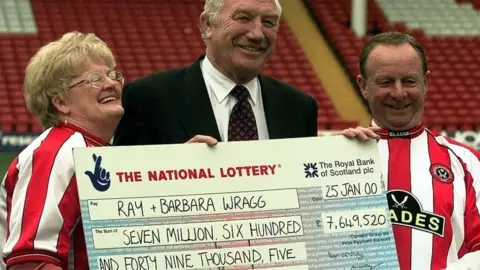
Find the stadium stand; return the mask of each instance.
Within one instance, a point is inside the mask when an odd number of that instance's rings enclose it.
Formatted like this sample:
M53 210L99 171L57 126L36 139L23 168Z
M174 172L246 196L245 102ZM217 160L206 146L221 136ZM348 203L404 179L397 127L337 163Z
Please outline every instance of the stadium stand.
M476 10L473 8L471 3L458 3L452 0L444 0L435 2L428 0L406 0L402 1L382 0L377 0L376 2L384 13L390 22L403 22L408 29L422 29L427 35L434 36L475 36L480 34L480 18Z
M135 1L121 0L110 2L89 0L79 1L70 1L58 0L48 1L34 0L31 7L23 1L7 0L2 7L2 12L15 15L5 17L10 20L0 25L0 29L7 29L0 39L0 89L1 105L0 127L2 131L25 132L37 132L41 131L34 118L26 111L21 92L24 69L30 56L43 44L57 38L66 32L74 30L96 33L109 44L117 57L119 69L125 74L127 81L155 71L179 67L191 63L204 52L204 46L197 28L197 20L203 6L203 1L193 0L181 0ZM276 52L265 68L265 73L291 84L313 95L319 103L319 128L324 129L338 129L356 124L341 120L296 40L286 23L282 22Z
M480 18L473 9L472 4L457 3L452 0L435 1L421 0L396 1L386 0L368 1L368 35L359 39L350 28L351 0L305 0L322 30L330 41L348 71L353 78L359 73L358 59L362 46L371 35L381 32L392 31L408 32L422 43L427 53L431 75L428 98L426 103L425 120L430 128L440 131L453 132L459 130L470 130L479 128L480 109L478 105L480 101L480 87L477 82L480 78L480 54L478 30L478 23ZM447 22L461 17L466 17L451 25Z
M192 62L205 51L197 26L197 19L203 5L202 0L122 0L112 1L78 0L4 0L0 2L0 130L3 139L27 143L33 134L39 133L41 129L34 118L27 112L21 92L25 67L30 57L44 44L59 37L66 32L74 30L95 33L109 43L117 57L119 70L124 73L128 81L152 72L183 66ZM480 34L480 18L477 13L480 8L480 0L441 0L434 2L427 0L407 0L403 1L385 0L368 0L368 35L359 39L350 28L351 0L301 0L309 10L320 31L328 40L351 79L352 85L358 71L358 56L363 45L370 36L380 32L396 30L410 33L424 45L432 72L425 118L430 128L453 134L465 131L473 145L477 142L475 130L479 129L480 106L480 86L476 83L480 78ZM290 83L315 97L319 105L319 130L338 130L358 124L343 120L328 94L292 30L286 21L282 21L276 52L265 68L264 73ZM5 134L13 134L24 137L6 139Z
M18 33L20 34L35 33L37 32L36 25L31 6L30 1L22 0L4 0L0 2L0 33L9 33L13 34Z

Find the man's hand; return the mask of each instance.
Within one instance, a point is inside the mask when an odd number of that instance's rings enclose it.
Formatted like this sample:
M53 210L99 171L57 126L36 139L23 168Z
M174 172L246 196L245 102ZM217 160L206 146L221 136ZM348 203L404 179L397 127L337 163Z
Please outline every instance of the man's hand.
M209 146L215 146L218 142L216 139L210 136L202 135L197 135L195 136L186 142L187 143L205 143Z
M377 131L381 129L378 127L367 127L369 128L362 127L359 127L355 128L349 128L344 130L337 134L340 134L348 138L356 138L361 141L367 141L371 139L379 139L380 137L379 135L375 133Z

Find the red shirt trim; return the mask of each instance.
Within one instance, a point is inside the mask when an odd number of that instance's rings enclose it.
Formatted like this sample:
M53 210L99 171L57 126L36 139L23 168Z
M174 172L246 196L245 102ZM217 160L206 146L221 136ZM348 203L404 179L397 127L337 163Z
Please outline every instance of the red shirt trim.
M382 129L378 131L377 132L381 139L398 138L410 138L408 139L414 138L420 135L425 129L424 123L422 122L418 124L418 125L411 129L403 131L393 131L386 129Z
M30 262L44 262L53 264L59 266L61 266L60 261L54 254L48 254L45 252L44 254L36 252L37 253L23 254L16 254L12 256L7 257L5 261L7 266L11 266L16 264Z
M96 146L108 146L108 142L105 141L97 136L82 128L75 125L69 123L65 124L64 125L63 123L58 126L60 127L67 128L80 133L93 144Z

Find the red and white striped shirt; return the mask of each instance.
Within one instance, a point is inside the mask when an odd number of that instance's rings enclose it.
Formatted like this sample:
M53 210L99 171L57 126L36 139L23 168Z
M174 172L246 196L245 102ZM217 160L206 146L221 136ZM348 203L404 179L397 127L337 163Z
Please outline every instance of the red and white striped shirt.
M72 148L82 147L101 146L107 145L104 141L73 125L62 125L46 130L18 155L9 167L1 186L0 193L0 247L3 254L0 264L0 269L6 269L4 263L9 267L17 263L32 262L45 262L60 266L65 269L87 270L88 266L87 254L81 219L79 200L76 182Z
M395 132L383 130L378 133L381 137L378 143L380 157L384 179L388 190L387 195L395 240L401 270L415 269L423 270L430 269L435 270L444 268L467 253L480 250L480 156L478 152L470 147L425 129L422 124L409 131L403 132Z

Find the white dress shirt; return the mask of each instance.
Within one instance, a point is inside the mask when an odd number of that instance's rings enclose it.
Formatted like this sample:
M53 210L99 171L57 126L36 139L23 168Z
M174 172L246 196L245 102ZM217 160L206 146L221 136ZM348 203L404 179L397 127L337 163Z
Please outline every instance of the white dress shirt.
M238 100L229 94L230 92L237 84L224 75L212 65L206 55L201 64L201 69L215 117L222 141L228 141L228 132L229 118L232 110L237 101ZM248 100L253 110L257 125L259 140L269 139L261 92L261 87L258 78L256 78L242 85L248 89L250 96Z

